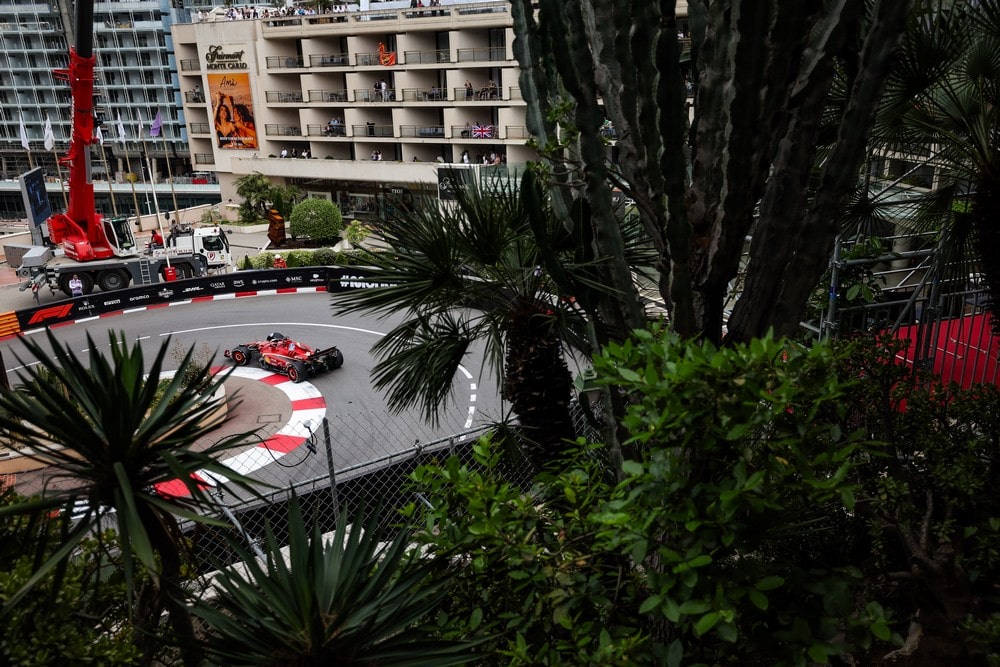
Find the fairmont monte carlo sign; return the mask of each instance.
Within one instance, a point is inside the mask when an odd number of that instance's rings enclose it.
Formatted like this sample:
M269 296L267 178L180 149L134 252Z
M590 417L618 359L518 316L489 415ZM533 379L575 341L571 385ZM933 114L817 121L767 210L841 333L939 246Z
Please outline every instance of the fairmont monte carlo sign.
M224 51L222 45L211 45L208 49L205 55L206 69L211 70L243 70L249 67L244 61L245 50L229 52Z

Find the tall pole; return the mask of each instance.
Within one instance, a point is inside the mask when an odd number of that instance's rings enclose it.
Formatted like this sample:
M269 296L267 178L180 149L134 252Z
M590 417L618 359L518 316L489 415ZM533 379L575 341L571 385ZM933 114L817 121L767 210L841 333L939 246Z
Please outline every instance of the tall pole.
M164 129L161 125L160 133L162 138L168 177L171 191L174 214L177 219L177 222L180 222L179 217L180 213L177 202L171 168L171 163Z
M141 218L141 212L138 201L135 186L136 177L132 171L125 133L120 113L117 116L119 140L121 142L125 156L127 170L129 175L128 179L130 184L136 218L136 224L138 225Z
M98 127L98 132L101 132L100 138L98 144L102 162L105 172L105 180L108 185L109 193L112 205L113 215L117 216L118 214L114 193L112 186L107 158L104 146L103 132Z
M68 209L68 201L65 183L62 172L60 160L53 143L53 148L52 152L56 167L62 195L64 202L64 209Z
M148 150L146 146L145 137L142 135L144 123L140 122L140 137L150 175L149 182L150 188L152 192L157 224L161 238L164 233L160 211L153 176L153 171L151 158ZM169 252L165 250L164 256L165 256L167 267L171 267Z

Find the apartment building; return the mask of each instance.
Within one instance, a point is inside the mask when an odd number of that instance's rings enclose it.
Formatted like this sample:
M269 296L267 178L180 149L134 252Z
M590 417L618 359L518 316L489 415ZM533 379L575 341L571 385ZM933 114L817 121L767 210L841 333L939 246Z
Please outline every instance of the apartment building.
M223 9L203 13L190 23L172 25L173 41L193 169L217 172L224 200L235 196L233 180L258 171L276 182L296 185L307 195L336 201L349 217L374 216L384 196L437 191L440 170L457 164L490 162L498 170L531 160L535 152L526 145L525 106L518 84L519 69L512 53L513 33L509 2L451 2L443 0L440 6L411 7L409 0L336 7L319 14L275 16L261 7L257 18L228 20Z
M68 66L68 53L78 29L92 30L95 57L95 114L111 122L102 129L105 140L103 153L95 147L92 161L94 181L124 182L130 172L138 181L162 183L169 174L180 176L191 171L184 119L182 113L170 32L173 21L190 20L190 10L181 8L184 3L167 0L105 0L95 2L92 26L74 26L74 0L0 0L0 177L9 184L31 167L40 167L54 180L60 175L55 158L66 153L71 135L72 102L69 84L56 78L54 71ZM3 189L0 205L1 217L15 217L22 207L16 186ZM148 126L158 111L163 123L161 136L155 141L148 141ZM44 147L44 129L46 118L51 122L55 143L51 152ZM98 186L97 195L101 208L111 211L109 189ZM123 209L132 209L127 188L115 195ZM126 130L126 143L119 143L116 125L119 115ZM20 129L23 122L30 150L22 148Z

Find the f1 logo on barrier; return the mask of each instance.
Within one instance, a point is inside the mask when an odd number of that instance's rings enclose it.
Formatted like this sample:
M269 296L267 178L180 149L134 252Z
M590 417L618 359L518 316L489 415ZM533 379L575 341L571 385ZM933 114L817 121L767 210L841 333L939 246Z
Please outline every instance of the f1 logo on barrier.
M28 322L28 325L43 323L46 320L52 319L61 320L67 317L75 304L73 302L44 308L37 311L33 314Z

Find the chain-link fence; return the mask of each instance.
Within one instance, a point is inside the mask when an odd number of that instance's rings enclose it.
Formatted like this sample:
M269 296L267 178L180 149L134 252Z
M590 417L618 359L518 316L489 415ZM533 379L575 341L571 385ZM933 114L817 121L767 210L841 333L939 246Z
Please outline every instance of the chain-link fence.
M255 548L262 543L268 527L280 536L284 530L288 500L295 495L308 521L317 523L324 532L332 530L341 512L353 517L358 510L379 510L386 527L399 521L398 509L412 502L427 502L408 482L409 475L420 465L443 462L452 454L467 462L472 461L472 446L490 427L482 426L462 432L444 435L419 420L404 423L385 414L363 413L339 415L297 427L266 428L256 434L247 445L223 460L229 467L261 482L255 495L236 490L222 482L211 493L217 504L220 517L235 527L246 543ZM210 570L234 559L229 542L217 527L191 526L191 535L199 563ZM530 470L512 471L518 482L527 484L530 479Z

